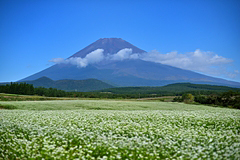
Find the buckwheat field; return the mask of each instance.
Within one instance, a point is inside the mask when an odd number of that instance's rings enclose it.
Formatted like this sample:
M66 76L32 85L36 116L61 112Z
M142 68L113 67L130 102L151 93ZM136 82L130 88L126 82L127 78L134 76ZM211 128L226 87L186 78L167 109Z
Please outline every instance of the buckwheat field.
M55 101L33 102L1 102L1 105L11 105L15 106L15 110L0 110L0 159L240 159L240 110L233 109L217 108L207 106L182 104L178 103L154 102L124 101L98 100L80 100L76 101Z

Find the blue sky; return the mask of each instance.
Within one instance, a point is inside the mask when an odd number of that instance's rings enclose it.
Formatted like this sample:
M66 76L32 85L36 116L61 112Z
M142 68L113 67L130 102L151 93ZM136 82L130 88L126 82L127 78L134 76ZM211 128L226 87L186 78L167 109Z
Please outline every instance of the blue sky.
M100 38L109 38L114 37L121 38L146 51L151 55L145 58L152 61L157 59L159 63L163 63L182 68L191 70L213 76L240 82L240 0L168 0L164 1L158 0L144 0L98 1L87 0L83 1L71 0L67 1L39 0L9 0L0 0L0 82L12 81L16 81L49 67L55 63L49 62L55 58L67 58Z

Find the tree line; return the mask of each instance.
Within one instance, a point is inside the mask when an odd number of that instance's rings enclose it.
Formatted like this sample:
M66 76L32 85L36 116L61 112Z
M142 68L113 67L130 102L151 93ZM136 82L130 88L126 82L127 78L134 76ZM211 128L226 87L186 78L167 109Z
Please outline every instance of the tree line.
M221 106L225 107L234 108L240 109L240 92L232 91L227 91L229 92L225 92L220 95L211 95L207 96L201 95L195 96L194 101L203 104L208 104L208 105L212 104L217 106Z
M204 95L197 95L193 96L192 94L188 93L184 94L180 97L176 97L172 100L176 102L194 103L204 104L206 105L221 106L231 108L233 108L240 109L240 92L236 91L228 91L220 94Z
M23 95L35 95L51 97L65 97L67 95L65 91L60 90L53 88L46 88L42 87L34 88L35 87L31 84L23 83L13 83L11 82L10 84L2 85L0 85L0 93L20 94Z

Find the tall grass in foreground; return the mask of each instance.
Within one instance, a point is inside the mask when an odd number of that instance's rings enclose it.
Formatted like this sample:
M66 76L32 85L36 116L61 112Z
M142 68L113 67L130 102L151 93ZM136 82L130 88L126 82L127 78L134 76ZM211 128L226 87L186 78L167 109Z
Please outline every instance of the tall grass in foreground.
M86 159L188 159L240 159L240 111L232 109L214 108L174 103L167 103L168 106L164 106L165 103L106 101L96 101L74 102L68 101L72 105L85 105L85 107L105 108L116 108L113 110L88 110L84 109L76 110L51 110L46 111L12 110L0 110L0 156L4 159ZM133 110L134 105L139 108L141 107L146 110ZM173 107L175 110L167 110L166 107ZM62 105L68 105L66 100ZM21 105L13 104L19 107L24 104L20 103ZM116 110L116 109L122 107L123 110ZM55 106L60 105L55 102ZM48 102L48 104L54 105ZM130 108L131 110L125 110Z

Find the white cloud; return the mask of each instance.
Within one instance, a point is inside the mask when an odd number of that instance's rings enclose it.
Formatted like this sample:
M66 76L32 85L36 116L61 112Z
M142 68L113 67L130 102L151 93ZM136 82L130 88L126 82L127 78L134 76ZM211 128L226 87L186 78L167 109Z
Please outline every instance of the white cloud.
M227 64L233 62L233 60L222 57L223 56L214 55L214 57L213 57L209 60L210 64L217 64L215 65L220 64Z
M184 69L189 70L195 71L207 74L217 76L224 76L230 78L236 77L239 73L236 71L229 71L227 70L227 66L233 62L233 60L218 55L212 52L206 51L201 51L200 49L196 49L194 52L184 53L186 54L181 54L176 51L167 53L168 54L162 54L155 50L152 51L147 53L144 53L141 57L142 60L154 62L168 65Z
M111 55L109 55L111 61L112 60L121 60L121 61L126 59L130 59L132 53L132 49L130 48L126 48L121 50L115 54Z
M90 53L84 58L78 57L72 57L68 59L64 60L63 58L55 58L49 61L52 62L59 64L62 63L66 64L70 64L75 65L79 67L85 67L89 64L97 63L103 60L104 58L103 51L105 50L101 49L97 49Z
M198 49L193 52L185 53L186 54L181 54L176 51L165 54L162 54L155 50L144 54L141 57L142 60L148 61L165 64L184 69L193 70L203 72L209 70L211 67L216 66L224 65L233 62L233 60L220 56L212 52L206 51L202 51Z
M79 67L86 67L88 64L88 62L86 58L74 57L72 57L64 61L65 64L70 64L75 65Z
M83 59L86 59L89 64L91 64L99 62L103 60L104 58L104 53L103 55L104 50L102 49L98 49L94 51L86 55L87 56Z
M129 57L129 59L139 59L139 54L134 53L136 54L131 54Z
M154 50L153 51L146 53L142 55L141 54L141 59L147 61L149 61L157 63L165 64L181 68L184 68L188 66L192 63L191 59L187 56L182 54L178 54L177 51L172 52L165 54L160 54L158 51Z

